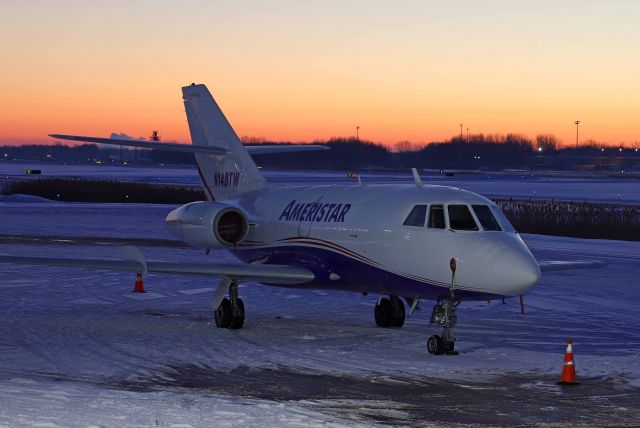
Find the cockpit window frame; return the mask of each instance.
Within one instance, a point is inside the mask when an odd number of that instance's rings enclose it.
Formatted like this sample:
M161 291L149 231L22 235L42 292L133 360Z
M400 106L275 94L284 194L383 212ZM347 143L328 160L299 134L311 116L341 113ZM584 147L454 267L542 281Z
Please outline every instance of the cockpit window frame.
M518 233L518 232L508 219L504 213L498 205L489 205L490 209L501 227L503 232L508 233Z
M402 224L403 227L409 227L417 229L424 229L432 231L442 230L446 230L458 232L489 232L518 233L497 205L484 203L471 203L459 202L455 203L439 202L431 202L429 203L417 203L413 205ZM459 229L451 227L451 220L449 214L449 209L456 206L465 207L470 215L475 225L475 229ZM475 211L474 206L482 206L487 208L497 225L499 229L497 230L486 229ZM422 224L406 224L413 211L419 207L424 207L425 215ZM430 221L433 210L438 208L442 210L443 219L444 223L443 227L434 227L430 226Z

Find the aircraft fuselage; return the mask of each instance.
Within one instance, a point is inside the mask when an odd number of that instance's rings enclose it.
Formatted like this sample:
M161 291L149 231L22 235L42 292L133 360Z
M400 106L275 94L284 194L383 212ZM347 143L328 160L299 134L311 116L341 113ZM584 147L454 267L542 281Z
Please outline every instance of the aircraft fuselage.
M537 263L519 235L498 217L502 231L485 231L472 207L479 205L497 208L493 202L479 195L460 189L442 186L390 185L319 185L315 186L268 187L260 191L243 195L240 199L226 201L245 210L252 224L246 240L239 245L234 254L243 261L273 264L291 264L303 266L314 272L316 280L294 287L339 289L368 293L391 294L424 299L436 299L450 294L452 283L451 259L456 259L455 296L469 300L483 300L522 294L538 282L540 273ZM404 225L407 217L416 205L443 206L445 224L438 228L427 225ZM473 214L478 230L455 230L446 211L449 205L466 205Z

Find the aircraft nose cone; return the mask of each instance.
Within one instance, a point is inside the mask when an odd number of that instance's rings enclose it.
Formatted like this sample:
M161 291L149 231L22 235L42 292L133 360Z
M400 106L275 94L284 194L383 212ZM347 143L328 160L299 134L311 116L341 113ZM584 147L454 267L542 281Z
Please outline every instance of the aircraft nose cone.
M494 283L487 286L492 289L498 294L506 296L517 296L525 293L538 283L540 276L540 271L537 262L522 239L517 235L497 235L492 237L483 248L485 254L483 261L484 266L495 266L494 274Z
M524 251L513 254L508 267L510 280L509 289L511 295L519 295L523 294L537 284L540 279L540 270L538 264L529 251Z
M516 234L499 233L493 234L488 233L467 247L472 250L462 255L460 263L456 272L456 278L459 284L472 284L480 291L490 294L505 296L517 296L525 293L538 283L540 276L539 266L523 240Z

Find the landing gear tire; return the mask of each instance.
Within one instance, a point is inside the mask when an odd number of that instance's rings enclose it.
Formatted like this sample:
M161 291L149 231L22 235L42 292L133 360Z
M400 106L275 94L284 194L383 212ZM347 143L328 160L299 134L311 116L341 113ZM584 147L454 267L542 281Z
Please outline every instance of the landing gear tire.
M404 304L401 299L395 296L391 296L390 301L392 310L391 327L402 327L405 321L405 309Z
M383 298L376 304L374 313L376 324L379 328L380 327L386 328L391 326L392 320L392 306L390 300L386 298Z
M441 355L445 352L445 348L444 343L441 337L437 335L433 335L428 338L427 344L427 349L430 354L435 355Z
M229 298L223 298L215 312L215 320L217 328L239 329L243 327L245 316L245 309L243 301L238 296L238 283L235 281L230 283L229 288Z
M228 298L224 298L218 307L215 312L215 323L218 328L229 328L232 320L232 312L231 303Z
M455 342L450 342L446 344L445 349L446 347L445 352L448 355L458 355L458 353L459 352L455 351Z
M385 328L392 327L402 327L405 320L405 311L404 304L401 299L396 296L390 296L390 298L381 298L377 304L376 304L374 313L377 326Z
M245 318L245 311L243 302L240 298L236 298L235 301L231 301L231 318L229 326L230 329L239 329L243 326Z

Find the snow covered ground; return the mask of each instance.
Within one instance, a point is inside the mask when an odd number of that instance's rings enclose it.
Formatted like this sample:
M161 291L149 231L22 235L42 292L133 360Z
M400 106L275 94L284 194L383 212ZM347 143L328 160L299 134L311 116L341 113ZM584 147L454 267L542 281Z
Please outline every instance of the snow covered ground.
M236 331L216 329L207 302L218 281L214 279L150 275L145 278L147 294L132 294L132 274L56 268L0 265L0 426L344 426L382 424L438 425L509 424L640 424L640 320L638 316L640 243L525 236L538 260L602 260L606 267L548 273L526 297L526 315L520 315L518 300L461 304L457 329L459 356L430 356L424 349L428 335L439 332L427 324L432 305L426 301L401 329L376 329L372 312L377 297L339 292L297 290L244 283L239 290L248 311L244 329ZM164 227L164 218L172 206L25 202L0 202L0 254L84 257L116 257L114 243L123 238L171 239ZM229 260L227 253L204 254L188 248L163 246L163 241L139 241L149 260ZM556 385L563 363L564 339L573 337L580 387L564 388Z
M526 315L520 315L518 302L463 303L459 311L457 357L431 356L425 350L426 338L438 330L428 326L429 301L400 329L378 329L372 319L376 297L347 293L273 288L254 283L243 284L240 290L248 311L245 328L235 331L215 329L207 302L218 280L212 279L149 275L146 279L147 294L132 294L133 276L125 273L0 265L0 425L77 426L100 425L221 426L404 423L534 423L571 421L637 423L640 419L640 320L638 316L640 243L527 236L527 241L540 260L563 259L604 260L607 267L549 273L526 298ZM89 257L116 256L108 238L151 237L170 240L162 220L172 206L0 202L0 253ZM555 385L561 369L566 337L574 338L578 374L584 384L572 391ZM142 248L149 259L206 260L230 258L226 253L205 254L186 248L166 248L155 244ZM84 236L80 243L61 239L53 246L51 237ZM17 241L6 236L31 237Z
M608 178L587 173L549 174L508 172L504 173L489 173L478 175L458 175L447 177L437 173L421 173L424 183L459 187L488 196L603 201L611 202L640 203L640 180L636 178ZM41 169L42 173L41 177L83 177L105 179L122 179L158 183L169 183L199 185L197 171L192 167L142 167L94 165L27 164L23 163L0 162L0 181L23 177L27 168ZM347 177L344 172L328 171L275 171L263 170L268 181L275 184L288 183L307 184L356 183L355 179ZM414 181L410 170L403 173L361 173L363 183L410 183ZM38 176L27 176L33 178Z

